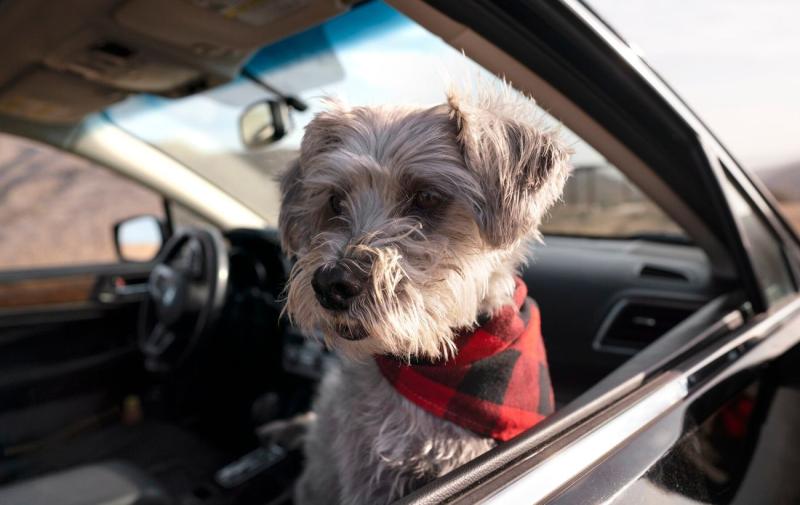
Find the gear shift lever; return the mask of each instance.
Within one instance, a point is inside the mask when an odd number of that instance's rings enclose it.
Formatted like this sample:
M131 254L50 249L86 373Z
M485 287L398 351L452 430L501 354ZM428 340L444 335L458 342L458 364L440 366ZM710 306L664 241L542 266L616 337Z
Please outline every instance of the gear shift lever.
M266 471L286 459L288 449L269 437L262 436L263 427L268 427L279 421L269 423L279 415L280 399L276 393L266 393L257 399L252 406L252 416L258 427L255 432L263 445L225 466L216 472L215 477L216 482L222 487L228 489L241 485Z

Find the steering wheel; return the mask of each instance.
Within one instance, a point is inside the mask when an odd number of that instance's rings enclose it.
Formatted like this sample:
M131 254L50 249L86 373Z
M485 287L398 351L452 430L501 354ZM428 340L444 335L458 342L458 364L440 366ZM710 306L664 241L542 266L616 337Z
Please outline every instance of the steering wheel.
M201 343L220 315L225 302L229 271L227 247L219 231L209 228L186 228L180 230L168 240L159 254L148 280L148 300L143 304L139 324L139 346L145 357L145 365L148 370L158 372L167 372L178 368Z

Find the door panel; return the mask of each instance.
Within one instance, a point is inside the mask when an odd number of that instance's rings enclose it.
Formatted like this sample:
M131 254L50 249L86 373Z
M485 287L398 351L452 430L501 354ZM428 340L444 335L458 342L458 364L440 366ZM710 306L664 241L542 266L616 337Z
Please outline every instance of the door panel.
M706 304L724 289L713 279L708 261L702 251L693 247L634 240L603 240L591 238L546 236L544 245L536 246L523 277L542 314L542 329L557 403L566 403L591 387ZM636 335L637 341L622 341L624 323L636 322L637 317L646 319L644 324L629 329L627 333ZM681 276L677 279L648 274L649 269Z
M0 133L0 435L0 447L32 446L76 422L92 418L102 404L118 404L121 395L133 390L140 377L141 361L135 341L139 308L146 295L146 281L152 264L119 263L114 241L115 224L132 216L151 215L166 221L164 197L139 184L88 161L46 145ZM48 405L61 405L48 416L32 416L35 409L49 409ZM71 401L88 397L94 398L88 402Z
M753 445L763 437L762 421L771 404L778 371L785 368L785 356L800 355L800 297L771 312L734 327L721 321L720 329L728 329L713 338L683 340L682 349L652 354L646 350L630 362L655 360L656 368L639 365L634 369L645 370L605 392L590 392L559 411L530 432L486 454L403 499L402 503L439 503L447 496L452 503L601 503L624 498L634 484L640 492L653 491L644 499L634 493L627 503L661 503L666 495L670 503L693 503L698 495L727 503L739 493L744 473L752 469ZM690 325L681 330L688 335L698 335L698 330Z
M68 277L47 278L39 279L26 279L0 284L0 310L14 309L26 307L32 307L43 308L54 305L86 302L89 298L96 281L94 276L85 274Z
M83 374L93 374L95 369L105 367L108 361L118 361L126 356L138 360L136 350L136 333L139 309L146 296L146 281L151 265L112 265L59 270L26 273L0 274L0 379L0 411L23 407L19 399L29 396L35 388L47 383L70 381L72 386L84 384ZM37 393L37 401L47 400ZM108 377L118 382L120 377Z
M776 480L745 478L752 472L775 475L782 471L780 459L756 459L759 446L770 443L772 433L764 428L765 422L776 409L775 392L781 384L780 368L785 356L797 354L800 343L800 301L796 300L726 341L718 348L689 358L685 364L677 364L673 370L687 370L688 396L613 451L597 466L574 481L550 502L563 503L745 503L745 497L790 494L797 495L797 488L775 489ZM782 427L783 433L798 433L787 424L793 417L772 419L772 424Z
M752 458L755 446L762 432L763 421L773 395L774 385L764 376L745 372L734 377L681 406L674 409L627 442L587 475L553 498L549 503L580 503L651 504L730 503L739 491L741 482Z
M121 398L138 390L143 378L142 361L136 345L138 314L147 293L144 289L150 265L107 265L0 275L0 416L0 446L6 456L23 455L57 441L65 434L91 427L107 413L119 408ZM49 415L36 414L47 411Z

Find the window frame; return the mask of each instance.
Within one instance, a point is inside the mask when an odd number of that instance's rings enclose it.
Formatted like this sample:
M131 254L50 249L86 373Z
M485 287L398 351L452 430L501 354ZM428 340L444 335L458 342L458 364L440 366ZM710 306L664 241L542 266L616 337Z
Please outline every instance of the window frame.
M449 22L440 23L450 32L444 39L465 45L479 36L495 47L494 57L504 53L560 91L639 156L668 184L684 175L697 186L683 193L680 186L670 185L713 232L730 255L742 292L732 291L704 307L697 316L669 333L681 337L666 357L652 357L651 367L615 371L606 380L529 432L458 469L397 503L472 503L483 500L538 468L538 464L559 454L563 448L634 408L644 399L678 386L668 401L655 407L654 417L639 422L648 424L682 403L696 387L698 378L717 381L723 372L718 360L730 355L740 365L750 345L771 337L774 331L789 320L800 321L800 299L796 291L774 306L764 303L753 268L752 251L743 248L741 225L733 214L714 166L716 153L725 151L704 125L641 58L619 36L580 1L494 3L487 0L427 0L427 13L449 16ZM795 232L775 227L785 221L756 185L739 181L756 214L763 217L781 247L791 251L786 256L793 273L799 265L786 241L796 242ZM391 3L407 13L424 10L413 1L397 0ZM738 178L750 179L734 160L726 159L728 167ZM585 468L561 467L568 477L563 483L578 477ZM759 346L765 360L774 359L769 346ZM631 437L643 425L629 425Z

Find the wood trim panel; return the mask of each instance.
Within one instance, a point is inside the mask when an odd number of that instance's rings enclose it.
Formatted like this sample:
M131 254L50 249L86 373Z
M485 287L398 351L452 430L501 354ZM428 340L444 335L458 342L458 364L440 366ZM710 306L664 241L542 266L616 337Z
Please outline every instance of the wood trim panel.
M93 275L75 275L71 276L31 279L0 283L0 309L35 307L86 302L90 300L97 278Z

